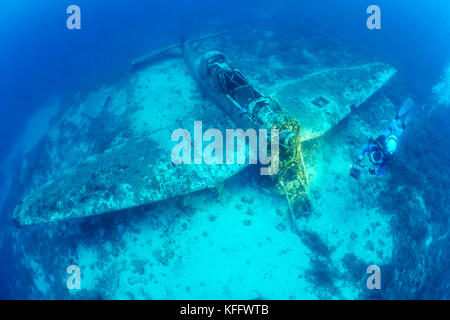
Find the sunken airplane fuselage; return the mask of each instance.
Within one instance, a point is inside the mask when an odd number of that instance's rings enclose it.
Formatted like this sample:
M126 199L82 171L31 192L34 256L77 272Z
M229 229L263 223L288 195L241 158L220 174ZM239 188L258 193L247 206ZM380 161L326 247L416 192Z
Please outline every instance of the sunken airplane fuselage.
M244 128L259 125L266 125L263 121L256 116L259 109L266 107L270 104L270 98L265 96L252 86L241 72L229 64L224 54L217 51L211 51L202 55L192 50L186 42L183 42L181 46L182 52L188 67L193 77L196 81L203 93L213 100L217 106L223 110L240 128ZM269 110L272 114L274 110Z
M179 128L192 129L195 120L201 120L204 127L222 130L229 128L245 128L255 124L263 126L271 121L268 113L256 112L260 109L270 111L270 98L251 86L242 74L233 68L230 72L211 72L214 68L224 67L223 71L229 66L224 55L215 51L200 55L195 52L185 42L182 46L185 63L180 59L162 60L130 75L110 86L104 86L88 94L79 105L74 105L55 118L41 146L49 161L47 169L31 179L22 201L15 207L14 218L20 225L29 225L102 214L132 208L213 187L243 169L247 165L237 164L186 164L176 165L172 163L171 152L175 143L171 139L172 132ZM270 93L274 90L284 110L299 121L304 131L302 138L306 140L321 136L333 127L386 83L396 72L393 67L380 63L373 63L360 66L324 70L266 88ZM187 76L186 64L192 77Z

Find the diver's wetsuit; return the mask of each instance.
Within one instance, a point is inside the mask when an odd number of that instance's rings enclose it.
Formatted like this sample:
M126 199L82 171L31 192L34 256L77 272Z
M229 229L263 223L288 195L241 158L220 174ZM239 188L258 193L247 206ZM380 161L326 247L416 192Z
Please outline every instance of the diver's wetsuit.
M414 107L413 99L409 98L404 101L394 120L392 120L388 128L375 140L371 139L368 145L361 150L358 161L353 165L351 170L350 175L356 179L358 179L362 168L361 162L364 155L369 151L369 158L371 162L377 169L370 169L369 172L374 175L380 175L384 173L387 164L394 159L397 146L397 142L404 132L406 126L416 114L417 108Z
M384 173L387 163L393 160L395 154L389 154L386 150L386 143L387 139L393 138L398 140L403 133L405 126L404 122L399 125L399 120L394 119L390 124L388 129L373 142L366 146L361 150L359 159L361 160L365 153L369 152L370 156L370 160L372 164L378 167L378 171L369 171L375 175L380 175Z
M376 139L380 142L378 143L370 144L364 147L361 151L360 155L360 159L363 159L362 158L366 152L370 152L368 153L373 154L379 153L380 157L380 160L376 162L375 163L371 155L370 159L371 161L375 166L378 166L378 170L373 174L378 175L380 175L384 173L387 163L393 158L388 159L387 155L384 151L383 147L381 147L385 144L381 141L385 141L386 137L384 136L380 136ZM373 173L372 170L371 173Z

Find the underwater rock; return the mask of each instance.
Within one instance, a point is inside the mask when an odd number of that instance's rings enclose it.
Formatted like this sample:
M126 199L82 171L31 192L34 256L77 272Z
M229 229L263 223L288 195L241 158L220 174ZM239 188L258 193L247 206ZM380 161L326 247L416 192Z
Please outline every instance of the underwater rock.
M434 97L438 104L448 107L450 106L450 63L447 68L446 68L442 77L441 82L440 82L433 87L433 93Z

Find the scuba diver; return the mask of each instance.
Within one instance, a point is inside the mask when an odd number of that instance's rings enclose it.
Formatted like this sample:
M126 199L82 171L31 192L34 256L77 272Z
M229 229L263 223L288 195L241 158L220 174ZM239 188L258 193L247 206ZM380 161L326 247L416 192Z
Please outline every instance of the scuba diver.
M409 123L416 113L416 108L414 108L414 104L412 99L408 98L403 104L396 116L392 121L387 129L383 133L374 140L370 138L369 144L362 149L358 159L354 164L349 174L356 179L359 179L362 169L366 166L361 163L365 154L368 154L370 162L374 168L369 168L369 173L373 175L381 175L383 174L388 163L393 160L396 150L398 141L405 129L407 124Z

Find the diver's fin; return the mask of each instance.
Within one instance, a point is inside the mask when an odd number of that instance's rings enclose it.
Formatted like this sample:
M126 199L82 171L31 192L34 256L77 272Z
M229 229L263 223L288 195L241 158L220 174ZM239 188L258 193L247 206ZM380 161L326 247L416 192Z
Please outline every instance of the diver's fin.
M302 128L302 139L307 140L322 136L387 83L396 72L395 67L382 63L376 62L363 65L348 67L328 69L324 69L300 78L280 83L271 88L271 92L276 92L278 100L283 108L299 121Z
M397 114L397 119L401 119L403 128L405 128L408 123L414 118L417 113L418 109L416 108L412 99L408 97L405 101L400 109Z
M409 98L405 100L402 106L398 112L397 115L398 118L400 118L404 116L406 114L414 107L414 103L412 99L410 98Z
M417 108L413 108L413 109L409 111L403 121L403 125L404 127L414 118L418 111L418 109Z

